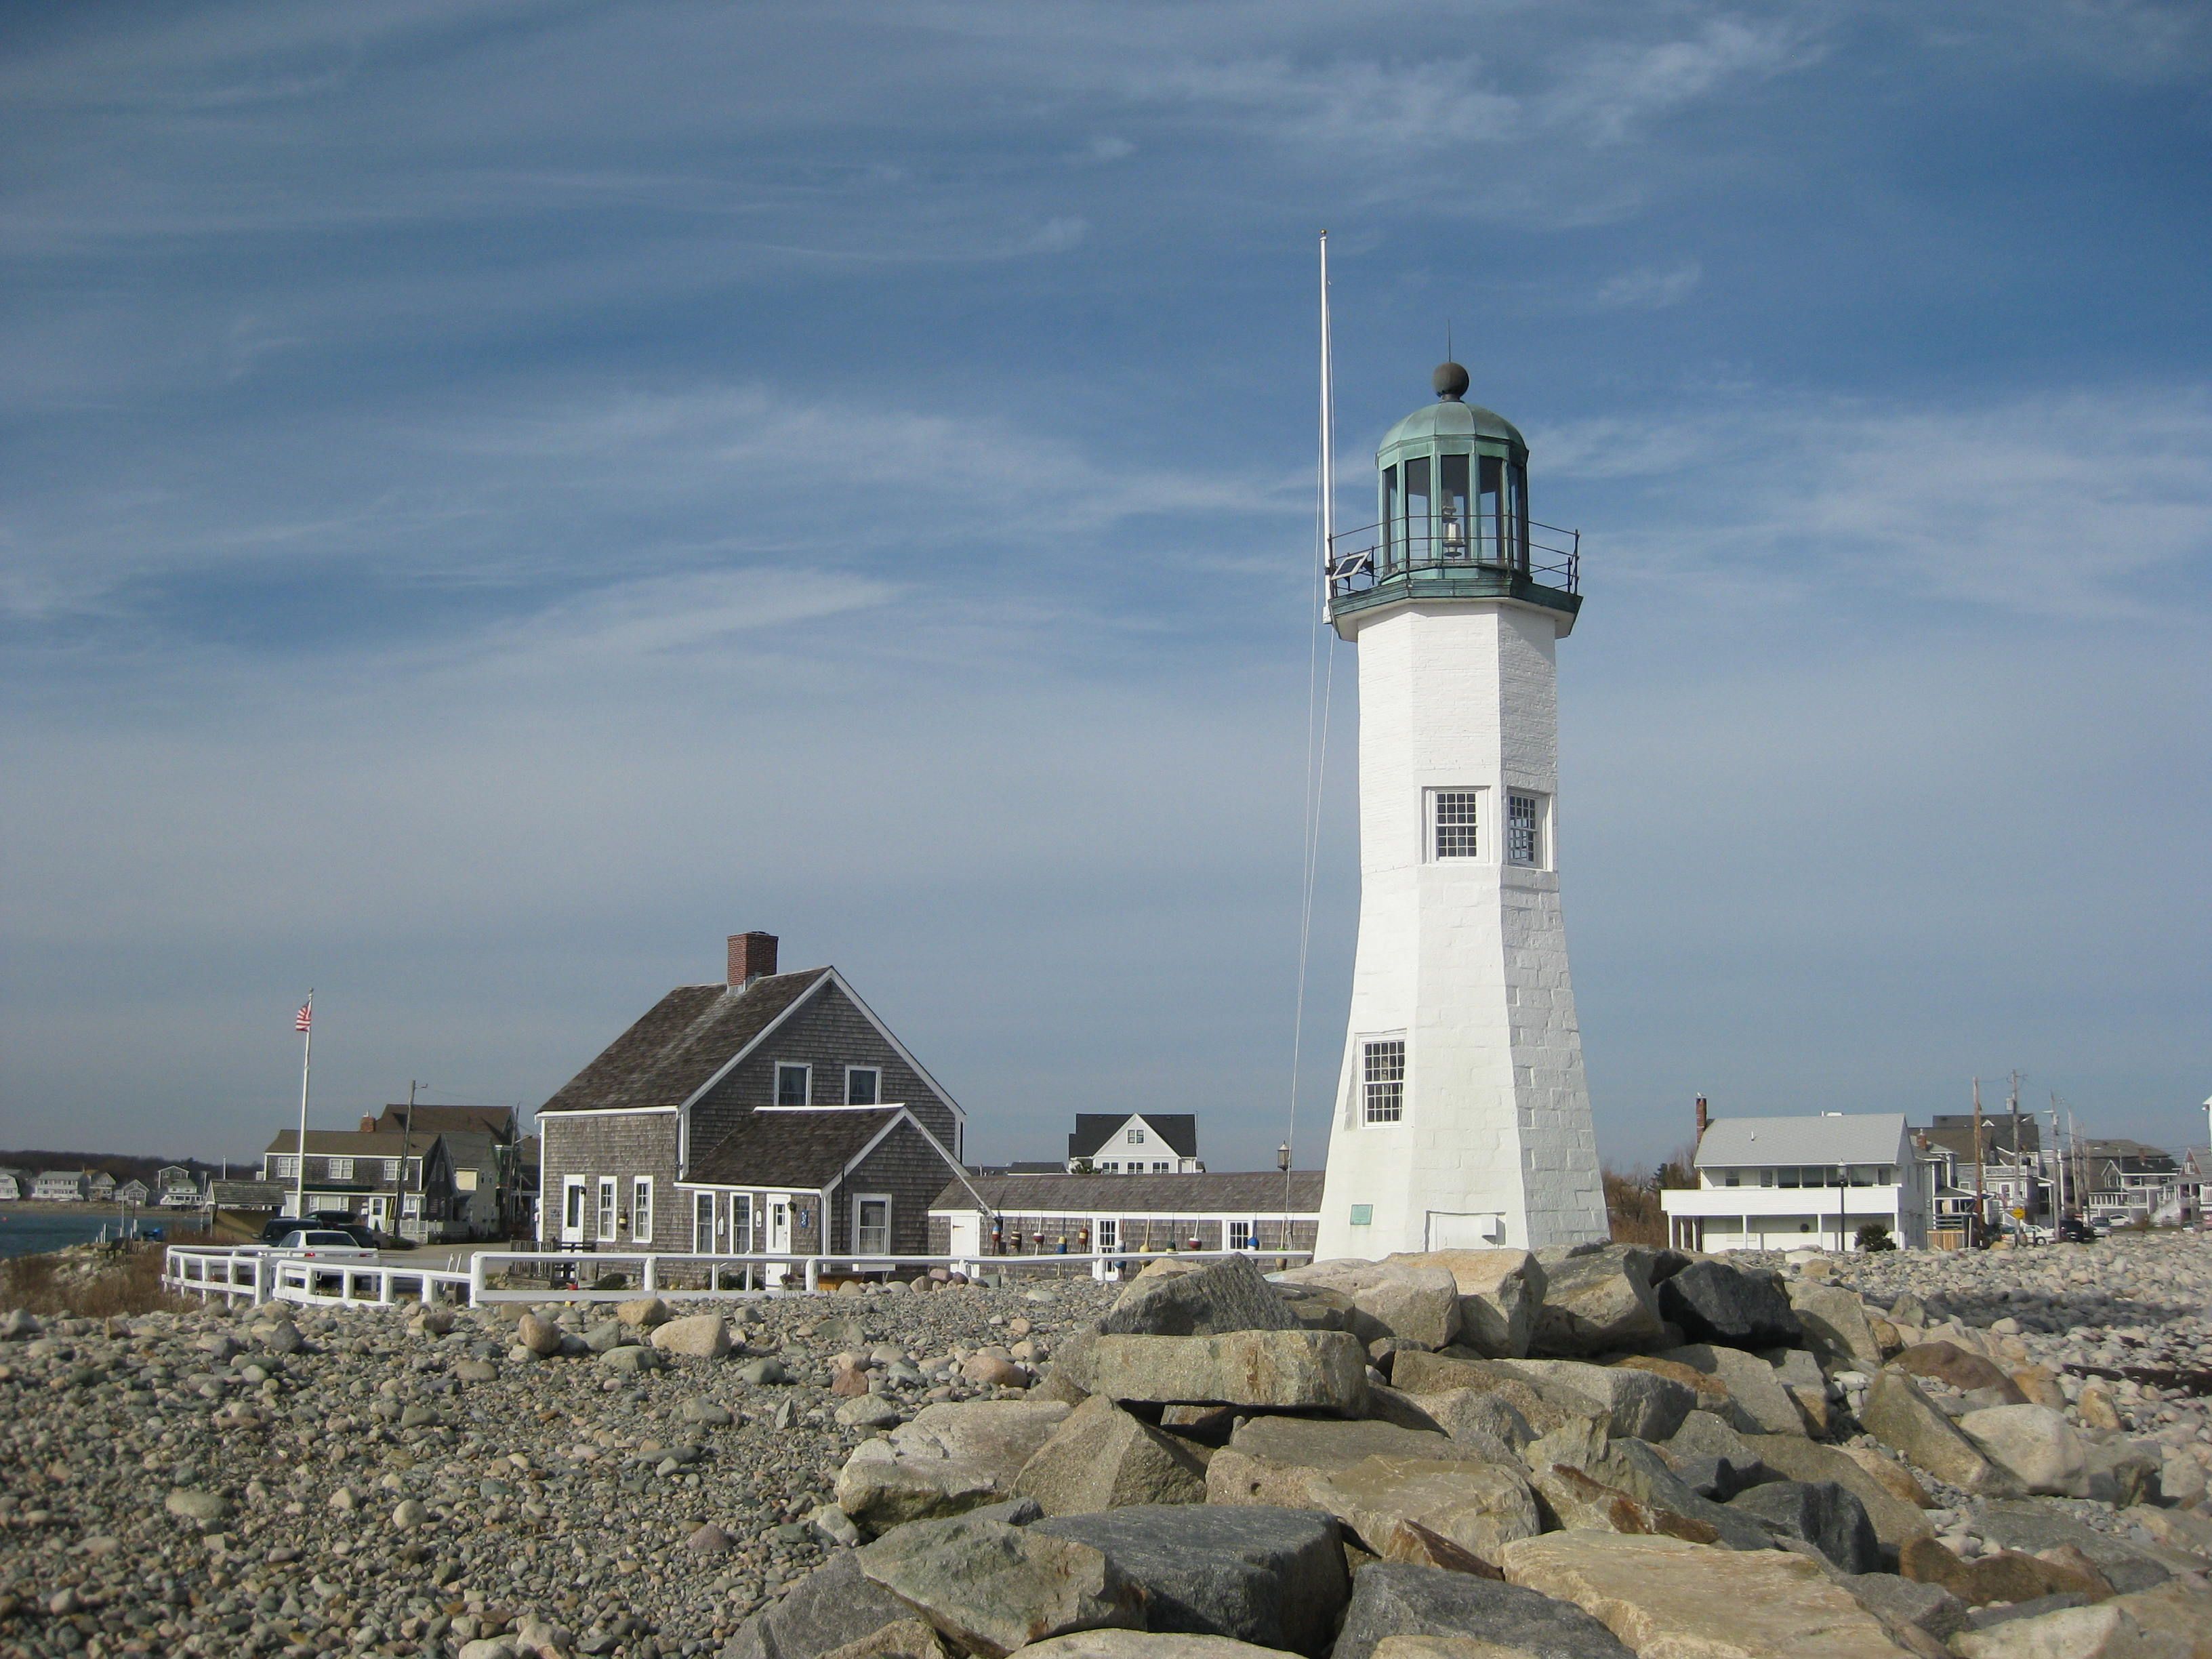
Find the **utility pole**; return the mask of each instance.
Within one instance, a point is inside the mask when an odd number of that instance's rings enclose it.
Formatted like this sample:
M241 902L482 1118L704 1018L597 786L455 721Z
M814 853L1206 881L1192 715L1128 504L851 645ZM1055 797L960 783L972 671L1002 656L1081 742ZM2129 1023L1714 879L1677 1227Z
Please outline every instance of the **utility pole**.
M2063 1218L2069 1212L2065 1174L2063 1145L2060 1132L2057 1096L2054 1090L2051 1093L2052 1106L2050 1114L2052 1132L2051 1146L2051 1168L2055 1177L2057 1218Z
M1984 1120L1978 1075L1972 1081L1972 1108L1975 1164L1975 1223L1969 1243L1978 1245L1983 1242L1986 1229L1985 1177L1984 1148Z
M2029 1199L2021 1138L2021 1122L2019 1093L2021 1074L2015 1069L2011 1073L2008 1100L2012 1133L2011 1154L2014 1170L2014 1190L2018 1193L2021 1219L2025 1221L2033 1207Z
M404 1226L407 1160L411 1146L413 1117L418 1084L410 1079L408 1106L404 1123L402 1150L398 1164L398 1189L396 1195L395 1232L404 1237Z

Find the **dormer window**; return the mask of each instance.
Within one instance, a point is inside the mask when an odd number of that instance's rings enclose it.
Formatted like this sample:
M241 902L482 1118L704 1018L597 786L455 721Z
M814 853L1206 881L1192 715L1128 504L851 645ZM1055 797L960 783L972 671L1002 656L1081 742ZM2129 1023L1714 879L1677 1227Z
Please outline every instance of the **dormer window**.
M1130 1145L1142 1145L1145 1141L1145 1131L1140 1127L1132 1127L1127 1133L1127 1142Z
M803 1063L779 1062L775 1069L775 1103L779 1106L805 1106L811 1103L811 1066Z

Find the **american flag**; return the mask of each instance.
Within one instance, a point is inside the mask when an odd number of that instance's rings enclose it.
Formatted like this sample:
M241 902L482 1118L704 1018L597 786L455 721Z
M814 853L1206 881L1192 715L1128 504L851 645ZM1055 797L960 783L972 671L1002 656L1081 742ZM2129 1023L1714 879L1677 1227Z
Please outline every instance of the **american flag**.
M310 1031L312 1018L312 994L307 1003L303 1004L295 1017L295 1030L303 1033Z

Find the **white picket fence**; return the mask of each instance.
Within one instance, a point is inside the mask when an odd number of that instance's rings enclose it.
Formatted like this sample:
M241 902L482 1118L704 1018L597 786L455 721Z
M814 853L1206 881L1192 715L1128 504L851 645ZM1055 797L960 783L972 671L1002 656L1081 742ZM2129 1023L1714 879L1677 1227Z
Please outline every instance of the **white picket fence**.
M909 1278L938 1267L966 1273L1064 1277L1073 1271L1102 1281L1125 1276L1160 1256L1129 1252L980 1257L483 1249L472 1254L465 1270L411 1267L401 1262L310 1259L291 1253L247 1247L228 1250L172 1245L165 1254L164 1284L176 1292L259 1304L273 1301L333 1307L389 1307L404 1303L450 1301L479 1307L499 1303L613 1302L647 1294L674 1301L824 1293L824 1282L856 1278ZM1309 1251L1245 1250L1169 1252L1182 1261L1244 1256L1271 1267L1310 1259Z

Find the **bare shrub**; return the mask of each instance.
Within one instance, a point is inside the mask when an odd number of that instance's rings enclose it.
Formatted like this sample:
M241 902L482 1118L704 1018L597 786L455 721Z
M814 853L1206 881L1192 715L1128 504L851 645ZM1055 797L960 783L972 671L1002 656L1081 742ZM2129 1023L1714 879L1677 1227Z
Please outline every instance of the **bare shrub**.
M64 1314L96 1318L181 1310L189 1305L162 1287L163 1246L158 1243L124 1243L16 1257L0 1264L0 1308L17 1308L42 1316Z

